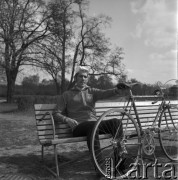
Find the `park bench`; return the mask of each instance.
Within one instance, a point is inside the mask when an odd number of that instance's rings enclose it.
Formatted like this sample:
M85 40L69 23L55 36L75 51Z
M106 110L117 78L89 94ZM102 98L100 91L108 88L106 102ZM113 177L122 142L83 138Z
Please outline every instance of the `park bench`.
M59 166L57 149L57 145L63 144L66 143L73 143L86 141L86 137L74 137L72 136L72 132L70 128L67 124L63 123L55 123L52 116L52 112L55 107L55 104L35 104L34 106L37 129L38 137L42 148L41 151L42 160L44 161L44 147L51 146L54 148L55 169L54 170L46 166L45 167L54 175L58 177L59 177ZM152 105L151 102L143 106L141 102L141 105L138 104L137 108L141 121L142 127L146 128L153 120L157 111L158 107L158 105ZM99 117L107 110L113 108L123 107L124 106L117 103L98 103L97 102L95 110L96 108L97 117ZM108 134L104 134L99 136L101 137L99 138L108 138L111 136ZM135 119L134 115L133 116Z

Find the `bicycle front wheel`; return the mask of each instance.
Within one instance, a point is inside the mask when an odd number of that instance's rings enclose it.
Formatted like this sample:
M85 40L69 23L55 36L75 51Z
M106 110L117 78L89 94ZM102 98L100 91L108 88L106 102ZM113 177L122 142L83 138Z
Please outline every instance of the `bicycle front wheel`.
M128 176L136 167L140 156L141 150L141 143L140 132L136 122L133 118L122 110L118 108L112 109L107 111L100 117L95 126L92 133L91 140L91 144L92 158L96 167L100 174L104 176L109 179L122 179Z
M167 106L162 112L160 116L159 125L158 123L159 129L159 138L160 144L165 154L170 160L175 161L177 162L178 160L178 109L172 106Z

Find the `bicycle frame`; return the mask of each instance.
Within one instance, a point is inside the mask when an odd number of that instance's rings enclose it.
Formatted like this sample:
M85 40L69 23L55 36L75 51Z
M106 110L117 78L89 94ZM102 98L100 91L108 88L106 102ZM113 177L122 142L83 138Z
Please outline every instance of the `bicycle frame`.
M143 132L142 126L140 121L139 114L137 110L137 107L135 102L135 98L139 97L148 98L154 97L155 99L155 96L135 96L132 94L132 90L130 89L129 91L130 95L126 106L124 108L125 111L128 111L127 108L128 108L130 103L131 103L130 110L129 108L129 115L132 109L133 108L136 119L141 133ZM152 124L150 129L154 129L159 119L159 117L162 111L166 106L167 105L164 96L164 94L160 95L162 96L158 96L161 98L161 104L160 104L157 112Z

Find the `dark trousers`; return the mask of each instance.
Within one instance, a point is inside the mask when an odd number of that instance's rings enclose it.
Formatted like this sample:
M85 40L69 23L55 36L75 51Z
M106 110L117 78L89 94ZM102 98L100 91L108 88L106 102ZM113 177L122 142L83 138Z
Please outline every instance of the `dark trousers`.
M102 121L99 127L100 131L99 130L99 134L104 134L111 133L114 137L117 131L118 126L119 128L119 132L117 134L116 138L121 138L123 134L122 122L119 120L115 118L116 119L113 119ZM90 147L92 131L95 125L96 121L86 121L81 123L77 126L76 127L73 132L73 136L76 137L87 136L87 144L90 151Z

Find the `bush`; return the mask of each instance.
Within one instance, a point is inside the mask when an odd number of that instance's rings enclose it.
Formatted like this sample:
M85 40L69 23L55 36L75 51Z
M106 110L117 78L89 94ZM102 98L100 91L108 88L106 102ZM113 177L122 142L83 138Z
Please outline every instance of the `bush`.
M18 107L19 110L22 111L26 111L32 109L33 109L33 105L36 104L49 104L56 103L56 96L38 96L28 95L24 95L22 96L16 96L15 99L17 103Z
M21 96L17 98L17 102L18 108L20 111L25 111L32 108L33 107L33 103L35 98L32 96Z
M5 85L0 85L0 97L6 97L6 96L7 92L6 94L7 90L7 86Z

